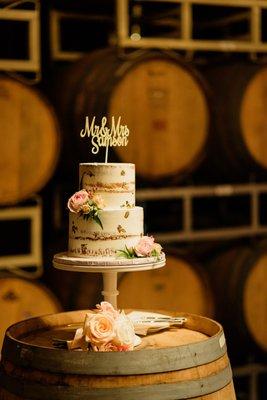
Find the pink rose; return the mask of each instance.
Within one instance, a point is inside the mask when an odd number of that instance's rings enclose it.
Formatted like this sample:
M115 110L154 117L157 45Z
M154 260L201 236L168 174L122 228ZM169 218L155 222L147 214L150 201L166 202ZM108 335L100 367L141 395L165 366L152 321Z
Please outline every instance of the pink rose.
M143 236L138 243L134 248L135 252L138 257L145 257L150 255L154 245L154 238L152 237L147 236Z
M119 315L119 312L116 310L114 308L110 303L106 301L102 301L101 303L96 305L96 309L97 308L99 312L104 312L105 314L109 314L112 318L117 319Z
M115 325L114 327L115 322L113 318L107 313L102 312L100 313L87 313L84 324L83 331L86 341L91 343L92 345L99 346L111 341L115 336Z
M88 192L84 189L82 189L74 194L68 201L68 203L67 205L70 211L76 213L80 212L82 210L82 206L89 200L89 197Z

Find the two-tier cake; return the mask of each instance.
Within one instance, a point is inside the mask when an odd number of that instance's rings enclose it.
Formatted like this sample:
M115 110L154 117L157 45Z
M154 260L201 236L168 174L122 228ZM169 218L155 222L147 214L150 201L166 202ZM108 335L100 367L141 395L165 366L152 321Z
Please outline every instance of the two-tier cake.
M80 191L74 194L70 199L68 203L69 209L69 236L68 255L74 257L104 257L115 256L119 250L130 249L135 247L143 236L143 207L135 207L135 165L128 163L81 163L79 166L79 173Z

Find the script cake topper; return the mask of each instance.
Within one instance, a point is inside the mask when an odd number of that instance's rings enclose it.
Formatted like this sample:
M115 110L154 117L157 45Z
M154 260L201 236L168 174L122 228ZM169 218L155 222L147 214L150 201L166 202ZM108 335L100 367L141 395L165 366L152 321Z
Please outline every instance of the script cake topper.
M85 126L80 132L80 137L84 138L85 137L91 138L92 150L92 154L97 154L100 147L106 147L105 159L105 163L107 163L108 157L108 151L109 147L122 146L127 146L128 142L129 130L127 125L121 125L121 117L118 117L117 124L113 115L111 121L111 127L107 127L107 117L102 117L101 125L96 125L95 122L96 118L95 115L90 123L88 115L86 117L85 122Z

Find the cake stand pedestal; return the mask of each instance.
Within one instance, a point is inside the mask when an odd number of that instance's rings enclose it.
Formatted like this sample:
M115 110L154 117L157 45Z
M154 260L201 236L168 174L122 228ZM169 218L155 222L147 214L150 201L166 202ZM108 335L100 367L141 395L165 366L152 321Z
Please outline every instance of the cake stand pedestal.
M94 273L98 272L102 273L103 279L103 291L101 292L105 300L112 304L114 308L117 308L117 297L119 293L117 289L117 274L120 272L124 272L141 271L162 268L166 262L164 253L157 257L151 257L127 259L119 258L104 257L100 260L99 258L72 257L65 253L56 254L53 259L53 266L58 269L69 271L80 272Z

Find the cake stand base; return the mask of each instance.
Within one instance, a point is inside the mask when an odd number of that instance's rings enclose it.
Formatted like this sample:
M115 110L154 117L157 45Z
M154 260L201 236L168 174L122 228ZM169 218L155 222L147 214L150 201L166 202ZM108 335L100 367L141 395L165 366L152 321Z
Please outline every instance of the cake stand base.
M141 271L160 268L164 266L166 262L164 252L158 257L151 257L127 259L112 257L95 258L77 257L69 256L67 252L56 254L53 259L53 266L58 269L69 271L93 273L91 272L101 272L103 277L103 291L101 292L104 297L104 300L112 304L114 308L117 308L117 297L119 293L117 289L117 276L118 272L122 272Z

